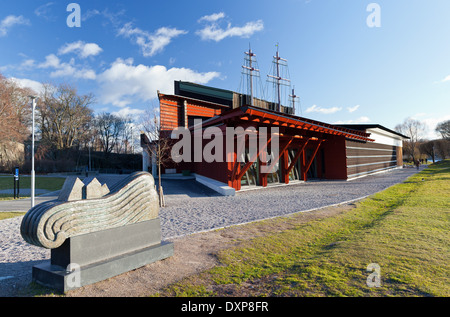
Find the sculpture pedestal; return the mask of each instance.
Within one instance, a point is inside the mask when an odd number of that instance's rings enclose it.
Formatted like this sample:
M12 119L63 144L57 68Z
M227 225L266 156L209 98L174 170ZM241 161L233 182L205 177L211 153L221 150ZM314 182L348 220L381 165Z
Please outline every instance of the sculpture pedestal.
M173 243L161 242L160 218L152 220L74 237L67 239L61 247L51 250L51 260L46 263L33 267L32 276L34 281L44 286L64 292L104 280L172 256L174 251ZM76 270L72 272L67 271L69 265Z

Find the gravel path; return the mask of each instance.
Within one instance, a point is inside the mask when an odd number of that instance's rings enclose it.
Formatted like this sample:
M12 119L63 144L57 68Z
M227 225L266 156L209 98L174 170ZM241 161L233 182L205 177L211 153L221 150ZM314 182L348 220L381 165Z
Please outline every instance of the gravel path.
M408 168L370 176L351 181L314 181L287 186L280 186L237 193L234 197L215 196L190 198L166 196L167 207L161 209L160 214L162 230L162 235L165 240L198 232L260 220L314 209L359 199L383 190L404 180L418 171L416 169ZM20 235L20 225L22 217L0 221L0 297L13 296L17 290L31 283L31 268L43 261L50 259L50 251L30 245L24 242Z
M237 193L234 197L229 196L205 197L188 200L166 200L168 207L161 210L162 234L167 239L187 235L194 232L198 232L280 216L319 208L359 199L383 190L404 180L418 171L414 168L409 168L396 170L381 174L374 175L350 181L312 181L284 186L269 187L263 190L255 190Z

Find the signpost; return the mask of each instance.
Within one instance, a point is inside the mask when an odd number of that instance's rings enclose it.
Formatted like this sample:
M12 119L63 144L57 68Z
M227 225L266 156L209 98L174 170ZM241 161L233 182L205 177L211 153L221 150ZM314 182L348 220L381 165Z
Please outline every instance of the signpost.
M19 199L20 197L20 192L19 175L19 167L15 167L13 172L14 182L14 199Z
M35 172L34 161L35 141L35 118L36 98L38 97L30 96L31 101L32 105L32 155L31 159L32 163L31 176L31 207L32 209L35 205Z

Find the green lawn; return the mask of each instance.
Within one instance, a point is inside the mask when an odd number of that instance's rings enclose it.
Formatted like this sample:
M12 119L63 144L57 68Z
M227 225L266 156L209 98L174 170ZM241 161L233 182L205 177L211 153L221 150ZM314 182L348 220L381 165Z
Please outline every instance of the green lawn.
M188 278L161 292L158 296L226 296L225 290L231 286L241 296L418 296L450 296L450 160L429 167L401 183L356 204L355 208L336 216L299 224L294 228L244 242L240 246L220 252L218 256L221 264L204 273ZM380 269L380 287L369 287L366 282L372 271L367 271L368 264L376 263Z
M54 191L61 189L64 183L65 178L57 177L44 177L36 176L35 183L36 188L49 190ZM11 189L14 187L13 178L12 176L0 176L0 190L7 189ZM20 177L20 188L31 188L31 177Z
M0 221L3 220L11 218L18 217L25 215L25 213L23 212L0 212Z
M35 183L35 189L42 189L52 191L56 191L62 188L66 178L56 177L44 177L36 176ZM0 190L13 189L14 187L13 176L0 176ZM24 176L20 178L19 184L20 188L31 188L31 177L24 177ZM9 200L13 199L13 195L5 194L0 194L0 200ZM22 198L26 196L21 195Z

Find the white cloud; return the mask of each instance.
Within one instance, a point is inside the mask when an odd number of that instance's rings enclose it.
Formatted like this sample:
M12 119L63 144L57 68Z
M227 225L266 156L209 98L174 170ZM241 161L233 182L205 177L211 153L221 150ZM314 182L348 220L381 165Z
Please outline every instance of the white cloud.
M140 109L136 109L128 107L124 107L118 111L112 113L112 114L123 117L133 116L137 116L142 115L145 113L145 110Z
M95 9L92 10L82 11L82 21L86 21L92 18L94 18L98 16L103 17L107 23L111 23L114 27L114 28L118 28L121 23L119 17L125 14L127 10L123 9L120 11L114 13L109 11L107 8L102 11Z
M255 21L246 23L243 27L232 27L230 22L225 29L220 27L216 21L211 24L206 26L202 29L197 31L196 34L200 36L202 40L212 40L218 42L228 37L235 37L248 38L255 33L264 29L264 25L262 20Z
M72 77L80 79L89 79L93 80L96 79L96 73L92 69L82 68L77 68L73 59L68 63L61 62L61 61L55 54L51 54L46 57L46 61L38 65L38 68L42 68L44 69L51 68L56 69L49 75L54 78L57 77Z
M343 109L339 107L325 108L319 107L316 105L314 105L312 106L306 110L307 113L318 112L318 113L327 114L332 114L338 112L342 110Z
M52 6L56 4L53 2L49 2L36 8L34 12L36 16L46 18L44 19L50 20L49 14L51 5Z
M86 43L82 41L76 41L78 42L68 43L66 44L59 49L58 54L61 55L72 53L76 53L77 54L82 58L86 58L90 56L95 56L101 53L103 50L100 46L95 43Z
M131 23L127 23L119 30L118 35L123 36L127 38L131 38L141 49L142 53L144 57L149 57L154 55L162 51L172 40L174 38L187 33L187 31L181 30L174 28L163 27L159 28L156 32L152 33L142 30L138 28L133 28Z
M44 91L44 87L42 83L33 80L27 79L22 79L11 77L13 78L9 78L13 81L18 85L23 88L28 88L32 89L35 93L39 94Z
M35 60L31 59L27 59L25 60L20 64L19 68L22 69L26 69L33 68L35 65Z
M198 21L199 22L205 21L210 22L215 22L225 17L225 14L222 12L213 14L210 15L206 15L200 18Z
M449 75L443 79L442 82L446 82L450 81L450 75Z
M0 22L0 37L2 36L6 36L10 28L11 28L16 25L31 25L30 21L22 16L18 16L10 15L6 17Z
M221 75L216 72L199 73L193 70L185 68L173 68L167 69L166 67L158 65L153 66L139 65L133 65L133 59L124 60L119 58L112 64L110 68L97 76L101 91L100 100L107 105L109 103L121 107L125 107L137 101L144 102L149 101L157 97L156 92L159 90L166 93L172 93L174 81L179 80L195 82L199 84L205 84Z
M347 110L351 113L352 113L358 110L360 106L361 105L357 105L353 107L348 107Z
M60 63L60 59L54 54L49 54L51 55L46 56L46 61L38 65L39 68L51 68L49 67L55 68L59 67Z

